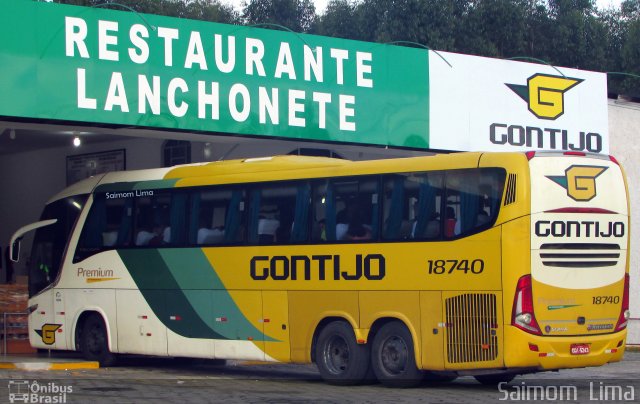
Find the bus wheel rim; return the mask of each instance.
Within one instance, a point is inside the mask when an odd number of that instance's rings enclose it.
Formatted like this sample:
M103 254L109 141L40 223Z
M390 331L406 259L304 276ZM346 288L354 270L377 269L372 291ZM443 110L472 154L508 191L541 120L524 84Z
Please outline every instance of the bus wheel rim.
M348 368L350 356L347 342L342 338L338 336L333 336L328 341L324 352L325 362L330 372L334 374L343 374Z
M382 365L385 371L392 375L397 375L404 372L407 364L408 356L408 348L405 342L402 338L395 336L391 336L383 342L380 353L380 357Z

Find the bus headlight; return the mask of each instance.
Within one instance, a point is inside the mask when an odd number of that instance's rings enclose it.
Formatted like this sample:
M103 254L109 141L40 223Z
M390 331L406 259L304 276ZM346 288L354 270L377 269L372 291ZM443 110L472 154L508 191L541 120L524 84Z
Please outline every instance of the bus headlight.
M630 310L625 310L623 315L625 320L629 320L631 316Z

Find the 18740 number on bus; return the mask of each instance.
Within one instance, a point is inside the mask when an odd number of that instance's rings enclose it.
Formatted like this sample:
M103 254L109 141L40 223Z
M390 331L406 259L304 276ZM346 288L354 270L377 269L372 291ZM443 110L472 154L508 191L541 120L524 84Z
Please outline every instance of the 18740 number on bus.
M484 261L480 259L471 260L428 260L428 273L437 275L448 274L456 274L462 272L465 274L480 274L483 272L485 265Z

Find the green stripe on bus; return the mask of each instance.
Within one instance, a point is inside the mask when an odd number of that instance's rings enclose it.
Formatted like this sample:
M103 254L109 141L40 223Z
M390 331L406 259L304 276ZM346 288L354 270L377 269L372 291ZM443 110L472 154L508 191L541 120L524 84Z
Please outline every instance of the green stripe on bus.
M202 317L213 321L217 318L225 317L227 322L212 322L212 329L230 339L246 340L250 337L257 341L277 341L267 336L247 319L229 293L202 250L198 248L192 249L160 249L159 252L180 288L187 293L187 298L192 301L190 292L205 289L209 292L213 289L212 301L209 307L201 304L193 304L194 308ZM261 292L256 291L257 295L261 296Z
M201 249L161 249L117 250L146 300L157 316L169 329L184 337L246 340L250 338L255 341L278 341L266 336L245 317L211 266ZM224 316L226 321L215 321Z
M213 330L194 309L190 300L180 288L174 277L159 253L157 249L141 249L139 250L118 250L118 253L131 274L138 288L154 313L166 327L181 336L193 338L229 339ZM192 300L196 300L192 294Z

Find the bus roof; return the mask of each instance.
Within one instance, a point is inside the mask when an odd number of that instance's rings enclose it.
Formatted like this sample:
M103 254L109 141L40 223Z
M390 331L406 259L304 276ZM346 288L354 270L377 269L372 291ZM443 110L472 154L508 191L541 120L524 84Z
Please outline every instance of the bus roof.
M112 172L91 177L68 187L50 199L48 203L68 196L91 193L99 186L106 186L110 189L117 188L117 184L153 182L152 188L195 186L201 185L270 180L285 180L299 178L318 178L328 176L342 176L394 172L408 172L418 170L428 170L470 168L477 167L482 153L476 152L466 152L429 156L359 161L353 161L326 157L294 156L290 155L241 159L189 164L165 168Z

